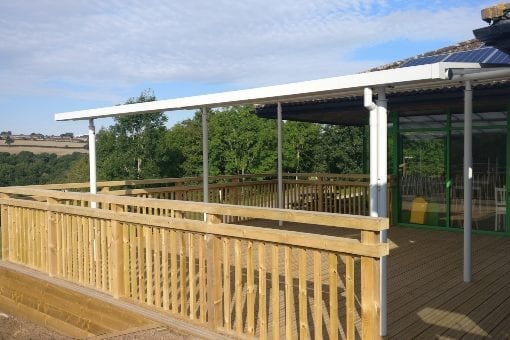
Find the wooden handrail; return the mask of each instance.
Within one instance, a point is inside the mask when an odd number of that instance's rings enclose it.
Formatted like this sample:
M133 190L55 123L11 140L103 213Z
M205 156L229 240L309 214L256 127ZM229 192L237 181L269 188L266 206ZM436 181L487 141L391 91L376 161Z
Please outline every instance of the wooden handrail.
M169 178L135 180L100 181L97 183L98 188L128 186L163 184L181 184L187 182L202 182L203 177L191 177ZM283 174L283 178L290 177L325 178L362 179L368 179L368 175L364 174L341 174L319 173L287 173ZM85 189L90 187L89 182L78 182L76 183L63 183L55 184L31 185L30 187L34 188L55 190L78 189ZM243 179L264 178L271 177L276 178L276 174L272 173L263 173L259 174L231 175L210 176L210 181Z
M85 201L112 204L142 206L148 208L165 209L212 214L238 216L283 221L313 224L336 227L372 231L381 231L389 228L389 224L387 219L362 216L293 210L264 208L232 205L211 203L194 202L174 200L166 200L98 194L67 192L20 187L5 187L0 189L0 193L19 195L46 197L60 200ZM6 200L0 199L0 203Z
M129 195L146 194L153 193L172 192L176 192L186 190L202 190L204 186L198 185L191 186L182 186L166 187L146 188L138 189L116 190L108 191L107 194L118 195ZM250 186L254 186L262 184L275 184L278 182L275 180L262 180L264 181L236 183L238 182L227 183L213 184L209 184L209 190L218 189L232 187L237 187L241 185L245 187Z
M100 181L96 183L99 188L106 187L111 187L133 185L169 184L173 183L196 182L202 182L203 177L181 177L177 178L168 178L152 179L134 180ZM89 188L90 184L89 182L79 182L75 183L63 183L55 184L31 185L28 187L43 189L55 190L76 189L80 189ZM264 177L274 177L277 175L270 173L263 173L261 174L231 175L211 176L209 177L211 181L220 180L238 179L244 178L248 179Z

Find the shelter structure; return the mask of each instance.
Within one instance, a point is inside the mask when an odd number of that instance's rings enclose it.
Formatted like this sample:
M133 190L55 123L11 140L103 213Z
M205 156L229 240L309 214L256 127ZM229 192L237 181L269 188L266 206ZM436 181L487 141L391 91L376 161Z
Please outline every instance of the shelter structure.
M506 215L506 210L497 208L508 194L498 196L499 188L506 188L508 146L503 150L497 146L509 144L507 111L510 85L507 80L510 75L510 56L495 48L482 46L476 41L471 41L457 47L458 51L446 50L363 73L331 78L244 90L63 113L55 114L55 120L88 120L90 141L90 193L96 193L94 120L106 117L187 109L202 110L203 144L203 200L208 203L209 187L207 120L207 109L244 104L256 104L258 116L278 119L278 207L283 208L282 140L281 129L283 119L335 124L370 125L370 216L375 217L387 217L388 140L390 140L390 169L396 181L397 195L392 208L399 224L464 229L464 282L471 282L471 240L472 228L497 232L508 232L508 220L501 224L498 214ZM386 335L386 277L387 273L386 258L382 257L380 268L380 334ZM381 242L387 242L386 231L381 231ZM464 46L475 47L468 51Z
M281 121L285 116L283 104L332 98L339 100L349 100L353 98L362 98L358 109L367 109L369 113L371 142L370 149L370 216L387 217L386 191L387 187L387 99L403 93L421 93L447 87L464 87L464 119L461 128L464 132L463 226L465 235L464 281L469 282L471 277L472 181L472 132L473 116L472 87L473 82L498 81L507 79L510 74L510 67L496 67L474 62L438 62L436 63L384 70L297 83L201 96L180 98L144 103L57 114L55 120L86 120L90 121L91 193L96 191L94 160L94 119L139 113L169 111L184 109L201 109L203 113L204 161L204 202L208 200L207 131L207 108L245 104L263 104L276 103L278 120ZM381 333L385 335L385 286L386 268L382 260L381 269ZM373 101L373 92L377 92L377 101ZM281 142L279 142L279 153L281 156ZM385 241L384 231L380 237ZM279 176L280 184L282 175L280 170Z

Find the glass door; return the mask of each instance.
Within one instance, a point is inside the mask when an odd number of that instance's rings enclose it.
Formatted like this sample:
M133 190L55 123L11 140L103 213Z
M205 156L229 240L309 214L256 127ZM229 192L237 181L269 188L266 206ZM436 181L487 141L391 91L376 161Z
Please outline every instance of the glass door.
M507 131L505 127L478 128L474 126L473 131L473 181L472 204L472 226L474 230L506 232L506 165L507 161L506 150ZM463 130L452 130L451 141L452 152L451 157L451 181L452 185L451 192L452 199L451 208L451 226L455 228L463 228L463 214L464 210L463 185ZM487 119L487 114L479 114L474 118L478 117ZM476 119L472 124L476 125Z
M401 149L399 169L399 184L400 210L399 223L405 223L436 226L447 226L446 175L447 135L446 131L423 131L418 132L406 132L401 134Z

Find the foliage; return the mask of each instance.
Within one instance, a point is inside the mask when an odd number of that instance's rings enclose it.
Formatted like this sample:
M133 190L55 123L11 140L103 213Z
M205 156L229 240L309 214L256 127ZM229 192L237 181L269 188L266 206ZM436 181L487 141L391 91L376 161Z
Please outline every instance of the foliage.
M161 145L166 129L165 124L168 118L162 113L148 113L143 114L115 117L115 125L99 132L97 138L97 153L98 177L102 179L137 179L161 177L172 175L166 165L168 157ZM130 98L125 104L131 104L152 101L156 99L151 91L143 91L138 98Z
M219 111L211 112L209 120L209 130L210 168L211 174L233 174L262 173L271 171L275 169L276 151L276 126L275 121L267 120L258 118L253 112L253 106L243 106L241 107L232 107Z
M322 129L322 134L320 139L321 153L325 166L324 170L329 173L362 173L363 167L363 127L325 125Z
M324 160L322 156L322 151L321 141L323 127L319 124L307 123L291 121L286 121L283 126L283 170L286 172L319 172L324 170Z
M14 144L14 139L10 136L12 135L6 135L5 140L5 144L9 145L8 146L12 145L13 142Z
M67 183L74 183L85 182L89 181L89 164L88 155L83 155L85 156L78 159L71 163L68 169L64 172L62 182Z
M170 150L174 157L172 164L173 164L172 169L176 172L176 177L189 176L197 176L201 174L202 164L202 141L201 114L197 111L193 118L185 120L182 122L175 125L169 130L166 133L164 139L164 145L167 150Z
M44 153L40 154L35 154L31 152L23 151L18 154L0 153L0 186L26 185L64 182L66 172L73 163L86 158L86 154L76 153L59 157L55 154Z
M445 175L445 141L444 137L438 138L414 139L407 135L404 139L403 157L404 157L403 169L406 174L437 175Z
M277 157L277 129L275 120L262 119L253 114L253 106L241 106L227 108L208 112L209 146L209 166L211 175L275 172ZM284 162L283 167L285 172L361 172L363 164L363 127L351 127L331 126L300 122L286 121L283 126L283 150ZM164 146L172 154L178 176L199 176L202 172L202 135L201 112L196 112L193 118L175 125L167 131Z

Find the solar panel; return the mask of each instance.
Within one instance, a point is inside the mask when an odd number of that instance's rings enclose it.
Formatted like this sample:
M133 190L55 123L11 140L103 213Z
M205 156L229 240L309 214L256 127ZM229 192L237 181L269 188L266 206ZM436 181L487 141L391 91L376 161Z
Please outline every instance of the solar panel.
M436 56L431 56L413 59L410 60L401 65L400 67L405 67L422 65L431 64L443 61L444 58L448 56L449 55L438 55Z
M487 63L502 64L509 64L510 62L510 56L507 54L501 51L497 50L495 54L491 56Z
M494 48L488 47L490 48L482 48L474 50L465 51L461 52L453 53L444 61L448 62L468 62L483 63L489 56L495 52Z
M478 49L434 56L430 56L408 60L400 66L401 68L413 66L430 64L440 62L466 62L490 64L510 64L510 56L507 54L493 47L482 47Z

